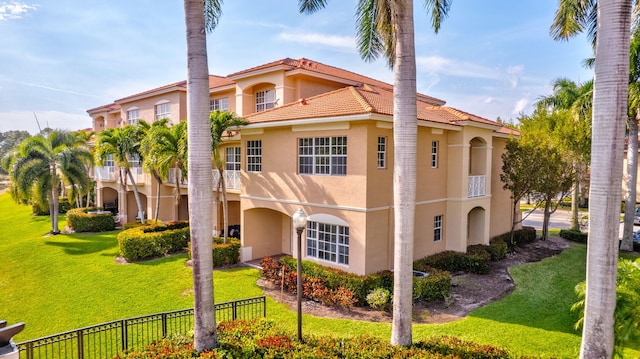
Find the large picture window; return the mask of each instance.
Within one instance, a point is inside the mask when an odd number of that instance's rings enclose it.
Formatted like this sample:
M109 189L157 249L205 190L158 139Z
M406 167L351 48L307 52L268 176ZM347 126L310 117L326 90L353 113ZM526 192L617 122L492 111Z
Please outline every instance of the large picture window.
M307 246L307 256L316 258L327 261L345 265L349 265L349 227L340 225L322 223L310 221L307 224L307 238L306 242Z
M300 174L330 175L337 176L346 175L347 171L347 136L339 137L299 138L299 144L298 157Z
M247 172L260 172L261 170L262 151L261 140L250 140L246 142L247 151L246 149L247 157Z
M260 91L256 93L256 112L264 111L275 107L275 90L267 90L265 91Z

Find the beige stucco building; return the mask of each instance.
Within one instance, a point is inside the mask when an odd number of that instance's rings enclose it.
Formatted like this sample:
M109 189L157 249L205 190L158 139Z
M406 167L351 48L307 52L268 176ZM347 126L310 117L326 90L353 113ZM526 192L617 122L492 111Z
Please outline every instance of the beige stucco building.
M211 109L230 110L250 121L248 125L230 132L220 149L226 167L225 174L228 183L229 225L241 225L241 259L245 261L279 253L296 254L296 236L290 216L300 207L310 216L303 244L303 258L361 275L393 267L393 152L392 85L311 60L287 58L231 74L225 77L210 76ZM414 254L416 259L445 250L465 251L469 244L488 243L492 236L509 231L511 223L510 197L500 183L501 155L511 132L497 123L444 105L445 101L418 94L418 133L416 219ZM145 119L149 122L165 117L175 122L186 119L186 82L180 82L114 101L114 103L89 110L96 131ZM156 201L160 201L160 220L188 219L187 195L188 180L180 185L183 200L176 207L174 191L175 176L164 180L158 197L154 178L136 169L138 184L148 218L155 216ZM94 171L98 186L98 204L117 205L123 221L133 221L138 210L130 188L121 192L114 165L108 163ZM222 229L222 213L219 204L214 211L215 232Z

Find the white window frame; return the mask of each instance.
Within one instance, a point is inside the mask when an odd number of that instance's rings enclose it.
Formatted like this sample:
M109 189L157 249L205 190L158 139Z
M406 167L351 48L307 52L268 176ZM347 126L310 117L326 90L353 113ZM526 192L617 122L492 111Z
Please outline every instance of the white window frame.
M128 156L128 162L132 165L130 166L134 168L138 168L142 167L142 159L140 155L141 154L135 153Z
M439 141L435 140L433 140L431 146L431 167L434 168L438 168L438 155L439 145Z
M261 172L262 168L262 140L248 140L246 143L246 154L247 172Z
M275 107L275 102L276 100L275 95L275 90L274 89L261 91L256 92L256 112L261 112Z
M155 105L155 119L156 121L160 120L164 118L169 119L171 118L171 106L170 102L162 102L164 103L159 103Z
M214 111L218 110L223 111L228 111L229 109L229 104L228 97L224 97L224 98L211 99L210 102L210 111Z
M330 137L298 138L298 174L339 176L346 176L347 172L347 136Z
M127 124L137 124L140 118L139 113L139 109L137 108L132 108L128 110L127 111Z
M238 146L231 146L225 148L225 171L233 171L238 172L241 168L241 148Z
M317 259L347 266L349 265L349 227L347 226L312 221L308 221L306 233L306 253L307 257L317 258Z
M113 154L110 154L106 156L105 160L104 164L105 163L104 167L114 167L115 165L114 157Z
M443 236L443 215L437 215L435 216L434 217L434 242L438 242L442 240Z
M377 168L380 169L386 169L387 163L387 137L383 136L379 136L378 138L377 147Z

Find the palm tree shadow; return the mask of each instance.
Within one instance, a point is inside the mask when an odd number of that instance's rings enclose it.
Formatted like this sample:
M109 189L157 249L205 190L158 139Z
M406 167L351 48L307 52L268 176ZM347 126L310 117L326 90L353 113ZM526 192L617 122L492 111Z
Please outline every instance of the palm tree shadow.
M49 237L52 239L44 242L46 244L62 248L66 254L75 255L83 255L105 251L111 249L115 249L116 251L113 256L117 255L117 242L111 231L103 233L86 235L88 234L74 234L62 235L55 237ZM104 254L108 256L112 254Z

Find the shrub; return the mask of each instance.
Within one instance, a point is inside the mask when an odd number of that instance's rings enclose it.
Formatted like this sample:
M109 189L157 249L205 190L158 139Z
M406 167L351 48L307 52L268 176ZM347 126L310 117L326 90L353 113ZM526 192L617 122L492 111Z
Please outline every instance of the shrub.
M480 274L484 274L488 273L490 268L489 261L490 255L487 253L483 254L471 253L467 254L453 251L445 251L417 260L418 266L424 267L425 266L447 271L452 272L456 272L461 271ZM415 263L413 268L416 268Z
M45 203L32 203L32 213L37 216L49 215L49 204L46 200ZM63 197L59 199L58 213L61 214L67 213L72 207L71 203L69 201L67 197Z
M495 237L490 240L488 250L491 256L491 261L498 261L506 258L508 247L507 242L500 238Z
M449 272L435 269L432 269L429 276L425 277L413 277L413 298L426 301L431 301L445 298L450 294L451 284L451 276Z
M391 294L389 290L381 287L377 287L368 294L366 298L367 302L371 308L380 309L385 308L391 299Z
M490 241L490 243L496 241L502 241L507 244L509 248L526 244L535 241L536 237L536 231L534 227L527 226L523 226L523 228L519 230L514 231L514 243L511 243L511 232L506 232L500 235L493 237Z
M67 213L67 221L69 226L76 232L92 232L111 231L115 229L115 223L111 212L92 214L86 212L101 210L101 208L93 207L82 208L70 209Z
M578 230L568 229L569 230L562 229L559 234L561 237L574 242L583 243L587 243L588 235L587 233L584 233Z
M144 233L145 226L139 226L137 227L125 230L119 233L117 237L121 256L128 260L137 260L152 257L162 256L184 250L188 245L190 238L189 228L167 230L160 232L152 232Z
M237 264L240 260L240 240L233 238L228 238L227 243L218 243L214 237L214 242L212 250L213 262L214 267L219 267Z

